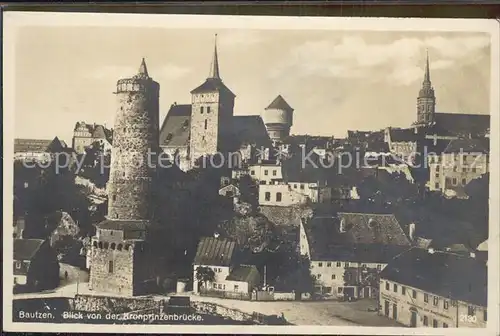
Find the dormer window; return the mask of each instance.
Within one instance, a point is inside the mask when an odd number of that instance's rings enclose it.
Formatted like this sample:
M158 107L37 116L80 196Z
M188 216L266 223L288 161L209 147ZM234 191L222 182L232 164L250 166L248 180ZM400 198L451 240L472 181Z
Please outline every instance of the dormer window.
M172 139L173 135L172 133L168 133L166 137L166 141L170 141Z

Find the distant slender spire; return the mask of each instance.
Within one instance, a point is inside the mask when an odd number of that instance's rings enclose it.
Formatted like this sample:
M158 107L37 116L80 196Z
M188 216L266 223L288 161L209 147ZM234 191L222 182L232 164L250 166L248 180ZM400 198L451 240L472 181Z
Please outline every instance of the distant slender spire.
M215 79L220 79L219 71L219 67L217 49L217 34L215 34L215 43L213 59L211 66L210 73L208 78Z
M428 50L426 50L426 66L425 71L424 82L429 82L430 84L430 76L429 63L429 59Z
M148 77L149 77L147 68L146 63L144 58L142 58L142 60L138 73L139 76Z

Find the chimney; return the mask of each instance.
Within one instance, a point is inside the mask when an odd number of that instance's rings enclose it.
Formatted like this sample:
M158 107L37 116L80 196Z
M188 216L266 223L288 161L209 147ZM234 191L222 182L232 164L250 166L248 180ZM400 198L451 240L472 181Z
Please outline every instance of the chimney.
M434 248L429 248L428 251L429 254L434 254L435 252Z
M409 239L412 241L414 241L414 238L416 226L415 223L410 223L409 226Z
M218 232L214 232L214 238L218 238L220 236Z

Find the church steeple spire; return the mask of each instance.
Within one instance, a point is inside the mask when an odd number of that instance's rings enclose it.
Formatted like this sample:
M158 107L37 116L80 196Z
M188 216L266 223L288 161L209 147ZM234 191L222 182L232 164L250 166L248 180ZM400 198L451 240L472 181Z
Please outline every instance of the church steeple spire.
M417 123L422 124L430 124L434 122L435 104L436 100L434 90L430 79L430 75L429 56L427 50L426 55L426 62L425 67L424 78L422 84L417 100Z
M217 34L215 34L215 42L213 59L210 70L209 79L219 79L220 81L219 67L217 49Z
M423 83L424 85L427 84L430 86L431 84L430 77L429 62L429 58L428 51L426 51L426 65L425 70L424 81Z

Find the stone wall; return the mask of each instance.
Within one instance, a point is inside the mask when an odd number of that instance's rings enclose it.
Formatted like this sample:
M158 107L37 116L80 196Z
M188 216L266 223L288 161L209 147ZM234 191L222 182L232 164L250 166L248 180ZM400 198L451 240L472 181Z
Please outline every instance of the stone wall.
M163 301L156 301L150 298L131 298L109 297L102 296L78 295L72 300L72 309L77 311L100 312L108 312L119 313L142 310L149 309L157 309L159 314L166 303Z
M127 250L124 249L120 251L109 248L101 248L92 246L91 257L92 258L89 285L89 289L97 291L116 293L124 295L133 295L134 274L134 267L133 263L134 257L134 247L133 245ZM113 272L109 273L110 261L112 262Z
M192 302L192 306L198 314L202 314L215 315L227 317L233 320L238 321L247 321L252 320L252 315L241 311L236 309L229 308L219 305L213 303L205 302Z

